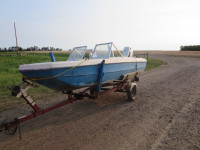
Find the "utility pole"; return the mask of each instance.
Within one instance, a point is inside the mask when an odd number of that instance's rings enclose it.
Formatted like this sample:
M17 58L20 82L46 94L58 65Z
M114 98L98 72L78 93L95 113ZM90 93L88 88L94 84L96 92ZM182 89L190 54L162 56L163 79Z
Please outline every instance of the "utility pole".
M15 21L14 23L14 28L15 32L16 44L16 48L18 54L18 46L17 35Z

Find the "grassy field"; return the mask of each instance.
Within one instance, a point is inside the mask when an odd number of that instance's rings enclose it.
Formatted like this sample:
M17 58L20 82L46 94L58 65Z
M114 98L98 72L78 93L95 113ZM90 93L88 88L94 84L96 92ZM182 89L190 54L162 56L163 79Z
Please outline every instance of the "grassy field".
M147 61L147 63L145 71L148 71L154 68L159 67L159 66L164 64L164 61L156 59L149 58Z
M22 76L18 71L18 69L19 65L24 64L36 63L41 62L46 62L51 61L50 56L42 53L29 53L29 55L22 56L15 53L7 53L7 55L3 54L3 56L0 56L0 111L8 108L11 106L17 105L23 102L23 101L16 100L16 98L12 96L11 95L11 91L6 87L10 87L14 85L18 85L21 82ZM59 92L47 88L42 86L39 87L41 88L33 88L29 91L31 95L34 99L39 99L48 93L49 96L54 95ZM54 54L56 60L59 61L66 60L69 55L70 54Z
M19 65L24 64L36 63L43 62L50 62L51 60L49 55L45 53L28 53L28 56L27 53L20 55L15 54L17 53L7 53L5 56L5 52L4 54L0 56L0 111L2 111L11 107L24 103L25 102L15 98L15 97L11 96L11 91L6 87L10 87L14 85L18 85L21 81L21 79L22 75L18 72L18 69ZM40 86L40 88L32 88L29 92L33 99L41 99L47 96L52 96L58 94L60 94L60 92L46 88L47 87ZM164 62L150 58L148 61L146 71L147 71L158 66L163 64ZM56 61L62 61L66 60L69 55L69 53L54 53L54 54Z

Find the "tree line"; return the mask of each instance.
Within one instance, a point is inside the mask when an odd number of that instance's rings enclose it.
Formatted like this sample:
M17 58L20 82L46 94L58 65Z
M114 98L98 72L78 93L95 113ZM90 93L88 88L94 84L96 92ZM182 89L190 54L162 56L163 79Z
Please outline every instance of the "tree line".
M182 51L200 51L200 45L193 45L189 46L181 46L180 49Z
M33 46L31 47L25 48L13 46L12 47L6 48L6 47L4 48L0 48L0 52L8 52L23 51L62 51L62 49L61 48L47 47L43 47L39 48L38 46Z

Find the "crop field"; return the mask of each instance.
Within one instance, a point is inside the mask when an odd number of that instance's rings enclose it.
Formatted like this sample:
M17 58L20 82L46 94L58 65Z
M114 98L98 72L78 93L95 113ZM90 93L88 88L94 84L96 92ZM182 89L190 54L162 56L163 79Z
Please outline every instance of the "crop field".
M24 103L23 101L19 101L14 97L11 95L11 91L6 87L10 87L14 85L19 85L17 84L21 83L22 76L18 70L19 65L24 64L36 63L43 62L49 62L51 61L50 57L48 53L44 52L36 53L30 52L28 53L24 53L20 54L14 53L5 53L1 54L0 59L0 71L1 69L0 78L0 111L2 111L11 107ZM60 94L60 92L46 88L47 87L40 86L40 88L32 88L29 92L34 99L41 99L47 96L55 96L56 94ZM163 64L164 63L163 61L150 58L147 64L146 71L150 70ZM56 61L64 61L68 58L69 54L70 53L66 53L60 52L58 53L54 53L54 54ZM88 57L88 54L85 56Z
M140 54L143 53L141 54L149 52L150 55L166 55L170 56L185 57L200 57L200 51L137 51L133 52L136 54Z

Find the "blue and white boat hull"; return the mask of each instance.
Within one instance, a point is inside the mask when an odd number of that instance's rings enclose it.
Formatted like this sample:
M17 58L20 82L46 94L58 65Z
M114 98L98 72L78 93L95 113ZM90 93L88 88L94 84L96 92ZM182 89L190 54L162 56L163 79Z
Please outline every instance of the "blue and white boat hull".
M100 67L101 59L92 59L88 60L74 61L71 62L67 61L59 62L37 63L36 64L22 65L19 67L19 71L25 76L31 80L33 80L38 83L49 88L50 88L61 91L65 91L77 89L79 88L92 86L97 84ZM113 58L105 59L104 70L103 83L106 82L119 79L122 75L138 71L144 71L146 66L146 60L142 58L136 58L132 57L126 58L117 57Z

